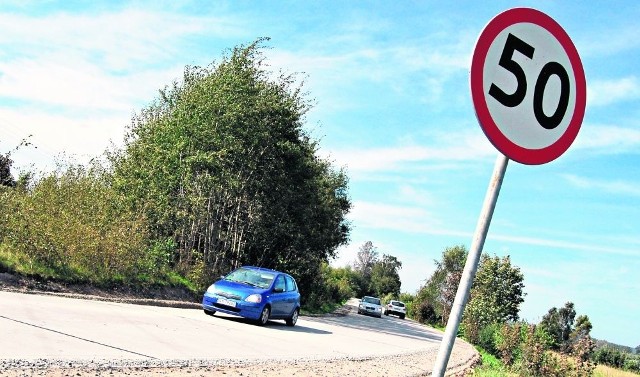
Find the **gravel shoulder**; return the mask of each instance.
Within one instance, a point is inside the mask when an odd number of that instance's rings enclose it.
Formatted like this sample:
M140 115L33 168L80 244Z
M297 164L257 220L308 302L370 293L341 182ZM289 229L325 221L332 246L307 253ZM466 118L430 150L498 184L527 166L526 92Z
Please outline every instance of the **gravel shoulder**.
M437 354L437 349L426 349L418 352L389 356L365 358L351 358L248 362L242 363L226 360L183 360L121 361L116 363L108 360L96 360L89 362L81 362L70 360L45 360L29 361L0 359L0 375L9 377L28 376L210 376L257 376L272 377L295 376L383 376L387 377L402 376L430 376ZM167 306L185 308L201 308L200 304L189 292L171 288L162 288L139 290L123 288L107 290L84 285L67 285L51 282L43 282L31 280L6 273L0 273L0 290L32 294L57 295L67 297L122 302L145 305ZM471 345L461 340L456 340L447 370L446 376L462 376L471 370L480 360L478 353ZM332 315L344 315L353 309L346 306Z

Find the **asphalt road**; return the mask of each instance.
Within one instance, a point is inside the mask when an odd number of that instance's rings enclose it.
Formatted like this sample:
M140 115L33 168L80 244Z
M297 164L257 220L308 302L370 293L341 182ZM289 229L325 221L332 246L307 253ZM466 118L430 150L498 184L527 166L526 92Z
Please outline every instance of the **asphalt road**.
M166 360L220 359L241 361L258 360L321 359L371 357L393 355L438 349L442 333L412 321L390 317L375 318L357 314L353 311L344 316L316 317L301 316L295 327L287 327L283 321L271 321L264 327L257 326L246 320L217 313L214 317L205 315L202 310L139 305L0 291L0 359L131 360Z

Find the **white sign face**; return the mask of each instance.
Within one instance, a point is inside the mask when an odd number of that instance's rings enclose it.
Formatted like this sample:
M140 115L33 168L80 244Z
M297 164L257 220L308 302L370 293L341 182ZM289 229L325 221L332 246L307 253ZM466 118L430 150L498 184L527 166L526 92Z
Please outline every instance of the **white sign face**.
M577 50L564 30L552 19L539 11L527 8L515 8L502 13L493 19L481 33L473 56L471 74L471 88L473 101L481 127L494 146L509 158L525 164L542 164L553 160L566 151L576 137L583 119L586 105L586 81Z

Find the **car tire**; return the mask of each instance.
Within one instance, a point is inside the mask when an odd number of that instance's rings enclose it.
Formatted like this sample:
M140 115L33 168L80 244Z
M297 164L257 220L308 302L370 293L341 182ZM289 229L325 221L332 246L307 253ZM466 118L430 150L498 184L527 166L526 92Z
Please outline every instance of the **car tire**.
M263 309L259 318L257 321L257 324L261 326L264 326L268 322L270 314L270 308L267 304Z
M204 313L207 315L213 316L215 313L215 311L204 309Z
M293 315L289 318L285 319L286 325L291 327L295 326L296 323L298 319L299 313L299 309L296 308L292 314Z
M405 315L403 314L401 314L400 317L400 319L405 319Z

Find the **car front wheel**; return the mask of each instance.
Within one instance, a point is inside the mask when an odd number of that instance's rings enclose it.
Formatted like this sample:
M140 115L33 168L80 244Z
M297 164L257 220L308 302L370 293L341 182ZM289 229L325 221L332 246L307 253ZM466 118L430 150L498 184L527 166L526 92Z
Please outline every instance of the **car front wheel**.
M215 311L204 309L204 313L208 315L213 316L215 313Z
M258 320L258 325L263 326L267 324L270 314L270 310L269 306L265 306L262 311L259 319Z
M299 315L299 309L295 309L291 317L285 320L287 326L295 326L296 323Z

